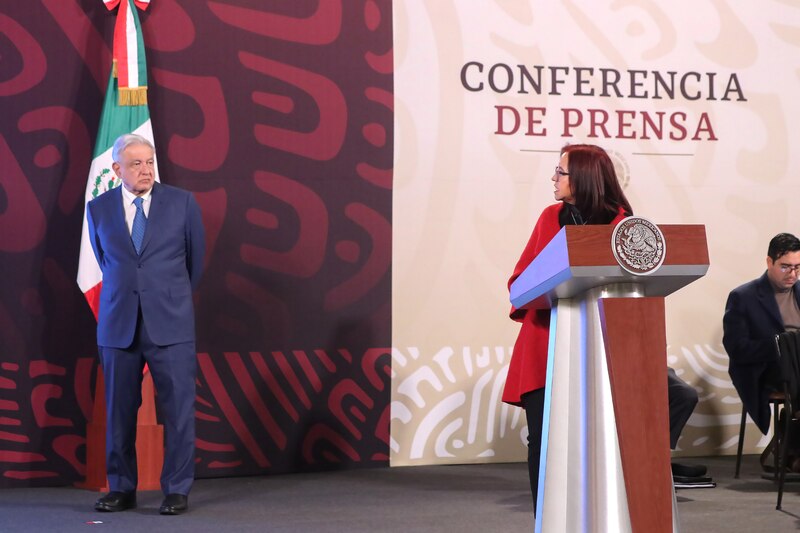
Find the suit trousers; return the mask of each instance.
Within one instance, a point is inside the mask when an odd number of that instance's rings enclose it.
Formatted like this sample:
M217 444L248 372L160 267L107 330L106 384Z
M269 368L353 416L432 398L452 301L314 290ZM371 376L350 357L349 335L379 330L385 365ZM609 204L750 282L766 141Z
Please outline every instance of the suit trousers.
M668 392L669 412L670 448L674 450L677 446L678 440L682 431L686 424L699 400L697 391L690 385L678 377L673 368L668 368Z
M100 357L105 383L106 415L106 461L109 486L111 491L131 492L137 490L138 470L135 445L138 410L142 402L141 393L144 365L147 364L155 385L158 411L163 420L165 435L164 461L160 481L163 494L189 494L194 478L195 450L195 385L197 370L197 361L194 341L159 347L151 341L141 315L140 309L133 343L127 350L100 346Z

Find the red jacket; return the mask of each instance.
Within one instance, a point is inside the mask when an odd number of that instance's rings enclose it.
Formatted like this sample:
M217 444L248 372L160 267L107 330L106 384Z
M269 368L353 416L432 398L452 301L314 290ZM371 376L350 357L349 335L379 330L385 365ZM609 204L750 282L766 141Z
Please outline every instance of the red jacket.
M521 395L545 387L550 317L551 309L535 310L517 309L512 306L510 317L514 320L522 323L513 351L502 398L504 402L515 405L521 405ZM520 258L508 283L509 287L559 231L559 213L564 204L560 202L544 209L535 226L532 234ZM626 216L621 208L619 214L611 223L616 224Z

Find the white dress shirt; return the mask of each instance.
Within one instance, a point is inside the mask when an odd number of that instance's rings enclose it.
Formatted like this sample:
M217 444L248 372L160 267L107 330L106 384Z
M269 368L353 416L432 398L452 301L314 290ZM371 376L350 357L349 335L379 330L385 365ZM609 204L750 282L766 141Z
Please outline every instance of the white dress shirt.
M132 231L132 226L136 211L136 207L133 202L136 196L127 190L123 185L119 185L122 189L122 198L125 215L126 223L130 234ZM146 218L149 218L149 210L151 203L151 196L152 188L140 197L143 199L142 207Z

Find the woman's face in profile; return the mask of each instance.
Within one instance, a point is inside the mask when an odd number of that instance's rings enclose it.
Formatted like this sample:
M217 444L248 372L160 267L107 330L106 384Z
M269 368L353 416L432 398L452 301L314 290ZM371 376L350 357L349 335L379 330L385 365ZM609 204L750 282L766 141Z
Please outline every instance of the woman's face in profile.
M551 178L554 183L554 197L556 201L563 201L567 203L574 204L575 202L570 186L569 175L568 156L565 152L561 157L552 178Z

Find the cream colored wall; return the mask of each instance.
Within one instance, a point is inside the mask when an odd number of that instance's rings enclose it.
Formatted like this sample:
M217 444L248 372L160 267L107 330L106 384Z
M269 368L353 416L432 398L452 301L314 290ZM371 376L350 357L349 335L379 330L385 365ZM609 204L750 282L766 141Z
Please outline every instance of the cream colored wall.
M800 105L800 11L793 2L740 3L735 11L722 1L657 3L633 0L605 2L395 0L395 168L393 230L393 368L391 461L392 465L523 460L526 429L523 413L498 401L518 326L509 320L506 282L540 211L553 201L551 177L561 147L568 142L599 143L613 155L635 213L659 223L689 223L706 225L711 263L709 275L667 298L668 363L700 392L701 401L683 434L679 453L689 455L734 454L741 405L727 375L727 357L721 344L721 319L728 291L763 272L767 241L780 230L800 233L798 152ZM716 73L715 100L605 98L573 95L567 83L561 95L469 92L460 83L460 70L467 61L494 63L658 71ZM718 140L685 141L589 138L588 128L575 128L575 137L564 137L558 112L566 108L686 113L692 123L705 112ZM546 107L547 136L496 135L496 106ZM746 101L719 101L731 74L736 74ZM754 451L765 444L754 425L749 426L748 450Z

